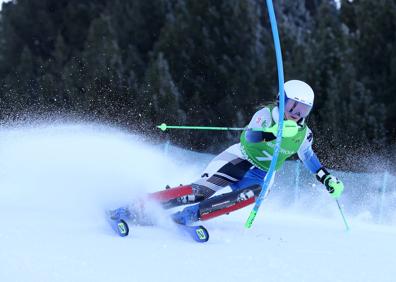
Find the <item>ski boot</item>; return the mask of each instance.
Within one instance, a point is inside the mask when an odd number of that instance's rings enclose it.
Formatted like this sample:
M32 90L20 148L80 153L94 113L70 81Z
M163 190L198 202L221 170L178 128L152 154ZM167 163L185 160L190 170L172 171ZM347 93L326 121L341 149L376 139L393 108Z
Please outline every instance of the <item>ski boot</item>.
M122 207L117 209L109 211L108 214L109 222L112 228L119 236L123 237L128 236L129 232L129 228L127 223L125 222L130 218L131 214L128 208Z
M183 225L189 225L199 220L199 204L197 204L185 208L181 211L172 214L172 219L177 223Z

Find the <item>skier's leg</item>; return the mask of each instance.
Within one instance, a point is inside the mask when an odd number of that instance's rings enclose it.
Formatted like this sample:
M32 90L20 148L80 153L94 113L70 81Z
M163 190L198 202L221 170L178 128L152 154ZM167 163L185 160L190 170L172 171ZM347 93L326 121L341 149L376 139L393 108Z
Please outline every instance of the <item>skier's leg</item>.
M261 193L263 185L263 181L266 175L266 171L261 170L256 167L252 167L245 175L241 181L231 185L233 192L217 196L206 200L200 203L199 216L200 220L206 220L225 214L229 214L229 213L245 207L254 203L259 194ZM271 185L273 184L274 177L271 178L270 185L266 189L265 196L267 196Z
M222 215L222 214L226 214L254 203L256 197L261 189L261 186L255 185L242 190L238 190L227 193L222 194L206 199L197 204L189 206L178 212L172 215L173 219L178 223L183 224L190 224L199 220L205 220Z
M261 190L261 186L257 185L252 185L252 186L237 190L227 193L212 197L203 201L199 205L199 220L206 220L238 210L247 206L255 202L257 196Z
M252 168L252 164L241 156L240 144L235 144L221 153L212 160L204 171L200 179L191 184L180 187L176 187L175 191L175 195L183 190L184 191L192 191L192 193L164 202L162 200L168 196L164 197L165 191L161 191L156 193L151 194L151 198L160 202L164 208L171 208L184 205L197 203L209 198L217 191L229 185L235 185L244 178L245 174ZM144 210L139 203L135 203L133 206L122 208L112 211L112 216L126 218L140 223L140 224L148 222L149 225L151 220L148 220ZM186 211L187 214L193 214L194 209L190 212L190 207L188 207Z
M239 182L243 178L246 173L252 166L250 162L243 158L240 151L240 144L235 144L224 151L214 158L205 169L200 179L191 184L192 194L177 198L163 204L164 208L170 208L182 205L196 203L204 200L212 196L217 191L225 187Z
M258 192L256 196L261 192L261 187L263 186L264 178L266 177L267 173L267 172L260 169L256 167L253 167L253 168L249 170L239 182L230 185L231 189L234 191L241 190L255 185L260 186L260 190L255 190ZM273 185L274 179L275 174L273 174L272 178L268 187L266 187L267 189L266 194L268 194L271 186Z
M262 189L262 183L265 176L266 172L254 167L253 169L250 169L240 181L231 185L233 191L231 192L212 197L204 200L198 204L188 207L173 215L173 219L177 222L184 224L189 224L199 220L206 220L225 214L229 213L247 206L255 202L256 197L259 195ZM272 178L270 186L273 182ZM268 193L269 189L265 192Z

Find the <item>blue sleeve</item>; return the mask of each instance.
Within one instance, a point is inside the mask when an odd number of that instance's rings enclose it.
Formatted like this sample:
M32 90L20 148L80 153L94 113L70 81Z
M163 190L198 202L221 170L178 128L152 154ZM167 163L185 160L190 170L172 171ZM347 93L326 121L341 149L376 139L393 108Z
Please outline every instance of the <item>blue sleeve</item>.
M316 173L322 166L316 154L313 152L312 147L310 147L306 149L302 155L300 155L300 158L304 164L306 168L308 168L312 173Z
M261 131L247 130L246 133L246 139L247 141L252 143L256 143L264 141L271 141L277 138L276 137L274 134L266 132Z
M248 130L246 132L246 139L248 142L255 143L261 142L264 139L262 135L262 132L258 131Z

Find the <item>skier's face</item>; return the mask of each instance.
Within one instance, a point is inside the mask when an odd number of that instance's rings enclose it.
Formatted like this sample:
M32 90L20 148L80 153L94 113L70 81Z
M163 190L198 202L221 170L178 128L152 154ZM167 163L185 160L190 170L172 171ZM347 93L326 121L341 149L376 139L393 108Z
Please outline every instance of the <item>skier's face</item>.
M312 107L312 106L307 105L292 99L287 99L285 106L285 118L289 120L297 121L303 118L307 117Z
M297 115L292 114L294 113L285 112L285 118L288 120L292 120L297 122L297 121L301 119L301 117Z

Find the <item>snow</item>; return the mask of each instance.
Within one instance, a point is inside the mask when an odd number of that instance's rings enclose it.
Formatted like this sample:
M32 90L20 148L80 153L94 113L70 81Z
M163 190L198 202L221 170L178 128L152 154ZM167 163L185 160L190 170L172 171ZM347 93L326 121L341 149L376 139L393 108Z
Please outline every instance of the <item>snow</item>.
M162 211L153 212L160 222L160 227L134 227L127 238L117 237L109 227L103 216L104 210L126 204L143 193L160 189L167 184L176 185L189 182L198 177L211 156L173 148L165 154L162 146L147 143L142 137L126 133L121 130L93 124L59 124L10 127L3 127L0 132L0 281L230 281L395 281L396 248L394 242L396 229L392 219L387 224L375 224L369 208L365 209L348 193L341 199L352 231L346 232L335 202L317 186L307 186L297 203L292 203L287 192L294 189L295 183L287 183L280 172L282 188L275 186L261 208L251 230L243 227L251 207L204 223L210 233L210 241L204 244L198 244L179 234ZM344 174L344 180L354 179L352 174ZM351 181L349 189L355 189Z

